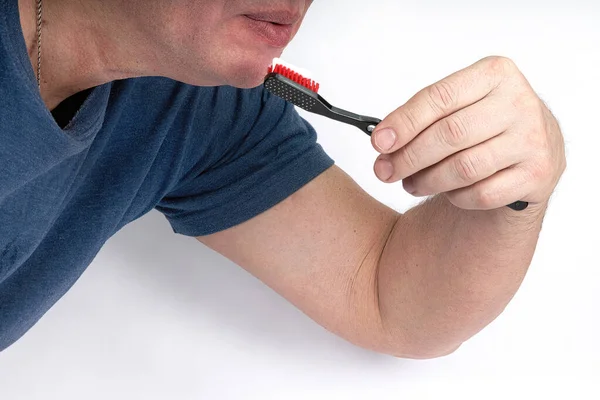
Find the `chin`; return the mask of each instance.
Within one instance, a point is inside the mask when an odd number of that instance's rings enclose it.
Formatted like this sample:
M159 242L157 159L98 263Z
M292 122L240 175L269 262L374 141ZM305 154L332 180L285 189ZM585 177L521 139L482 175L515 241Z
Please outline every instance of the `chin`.
M268 71L268 68L272 63L273 58L279 57L280 52L276 52L279 54L271 54L257 56L256 54L238 61L227 71L226 76L227 84L239 88L254 88L262 84Z
M239 69L235 71L227 77L227 84L231 86L239 88L246 89L254 88L262 84L267 73L267 68L261 68L253 68Z
M244 89L249 89L254 88L259 86L263 83L266 73L263 73L259 76L255 74L249 75L239 75L232 77L228 80L227 84L234 87Z

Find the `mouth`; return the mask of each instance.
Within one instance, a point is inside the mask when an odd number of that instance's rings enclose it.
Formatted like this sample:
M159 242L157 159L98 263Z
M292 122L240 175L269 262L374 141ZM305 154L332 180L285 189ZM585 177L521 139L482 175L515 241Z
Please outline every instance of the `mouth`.
M273 47L282 48L286 46L291 41L297 22L302 18L299 14L283 11L279 12L267 12L248 14L243 15L247 27L262 41Z
M281 10L277 11L265 11L247 14L245 16L253 20L257 21L268 22L278 25L294 25L300 20L302 16L297 12L293 12L285 10Z

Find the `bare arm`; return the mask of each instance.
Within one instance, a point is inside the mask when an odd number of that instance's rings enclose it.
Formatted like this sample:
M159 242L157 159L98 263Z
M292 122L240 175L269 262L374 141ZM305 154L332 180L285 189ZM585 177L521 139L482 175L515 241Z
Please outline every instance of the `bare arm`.
M489 212L460 210L441 197L434 198L402 215L372 198L338 167L333 166L283 202L262 214L238 226L197 239L246 269L295 305L318 323L354 344L380 352L408 358L428 358L446 354L481 329L500 313L517 289L529 264L541 224L542 210L529 210L516 219L503 210Z

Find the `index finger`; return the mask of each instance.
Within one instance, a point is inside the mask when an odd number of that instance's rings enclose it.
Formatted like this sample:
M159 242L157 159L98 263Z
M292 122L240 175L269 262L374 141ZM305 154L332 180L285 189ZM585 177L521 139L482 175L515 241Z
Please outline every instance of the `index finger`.
M378 124L371 136L373 146L381 153L385 154L394 152L403 147L428 127L439 120L475 103L489 95L502 81L506 67L511 61L502 57L487 57L421 90L400 107L387 116L382 122ZM387 149L381 146L380 133L387 128L391 128L395 134L396 140L392 147Z

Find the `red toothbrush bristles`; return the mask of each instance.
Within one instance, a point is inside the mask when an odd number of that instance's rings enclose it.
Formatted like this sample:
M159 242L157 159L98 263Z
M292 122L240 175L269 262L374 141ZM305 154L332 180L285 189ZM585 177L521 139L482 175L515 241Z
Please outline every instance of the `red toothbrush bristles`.
M304 77L291 69L280 64L275 65L275 67L269 66L268 73L274 73L279 74L317 93L319 89L320 85L313 80Z

